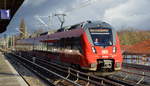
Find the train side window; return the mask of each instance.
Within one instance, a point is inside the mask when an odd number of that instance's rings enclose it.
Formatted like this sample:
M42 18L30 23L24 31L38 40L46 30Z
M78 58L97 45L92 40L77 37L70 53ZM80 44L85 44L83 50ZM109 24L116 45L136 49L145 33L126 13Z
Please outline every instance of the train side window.
M79 37L76 37L72 38L72 49L81 53L82 53L81 40L81 38Z

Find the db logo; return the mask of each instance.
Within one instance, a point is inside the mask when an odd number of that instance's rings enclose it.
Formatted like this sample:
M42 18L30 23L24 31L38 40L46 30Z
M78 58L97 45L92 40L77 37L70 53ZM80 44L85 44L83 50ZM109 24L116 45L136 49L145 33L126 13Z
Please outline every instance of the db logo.
M108 50L102 50L102 54L108 54Z

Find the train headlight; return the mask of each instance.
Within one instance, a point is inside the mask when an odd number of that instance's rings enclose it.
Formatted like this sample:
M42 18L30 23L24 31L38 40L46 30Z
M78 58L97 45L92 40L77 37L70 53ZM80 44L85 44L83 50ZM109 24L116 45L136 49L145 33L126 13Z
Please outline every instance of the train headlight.
M116 53L117 49L116 47L113 47L113 51L112 49L113 53Z
M93 46L92 49L93 53L96 53L96 50Z

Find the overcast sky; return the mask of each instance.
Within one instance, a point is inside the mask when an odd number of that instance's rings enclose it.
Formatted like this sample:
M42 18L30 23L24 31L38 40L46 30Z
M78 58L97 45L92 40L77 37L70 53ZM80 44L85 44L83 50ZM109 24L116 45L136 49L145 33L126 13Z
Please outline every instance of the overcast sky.
M64 13L66 14L65 18L65 22L64 26L69 25L75 24L83 21L90 20L98 20L105 21L109 23L117 29L123 29L121 28L131 27L141 29L150 29L150 11L148 10L150 6L150 0L25 0L25 1L15 15L7 29L7 31L0 35L2 35L6 33L14 34L18 32L15 28L18 28L20 23L20 21L23 17L24 18L26 25L28 29L28 32L32 32L40 28L42 28L46 30L48 27L52 29L55 29L60 27L60 23L57 17L53 16L49 23L49 18L46 16L51 16L55 14L56 13ZM44 16L40 18L43 20L46 25L42 24L37 18L36 16Z

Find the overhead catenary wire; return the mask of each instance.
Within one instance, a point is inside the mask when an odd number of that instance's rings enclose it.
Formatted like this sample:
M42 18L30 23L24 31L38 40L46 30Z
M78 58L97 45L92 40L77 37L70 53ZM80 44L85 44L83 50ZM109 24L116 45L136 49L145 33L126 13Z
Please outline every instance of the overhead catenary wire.
M87 0L83 2L76 6L71 9L66 10L65 12L67 13L80 9L88 6L92 4L97 1L99 0Z
M48 16L37 16L39 15L35 16L39 18L37 19L41 22L40 23L47 27L51 26L50 25L51 18L52 20L53 18L53 17L57 16L59 21L60 21L61 25L60 24L61 29L65 21L64 16L65 15L66 17L66 14L79 9L86 7L96 2L97 1L99 0L86 0L82 2L74 7L73 7L70 9L68 9L61 13L60 12L58 16L57 14L59 13L50 13L50 15ZM49 21L49 23L47 24L40 18L44 18L48 17Z

